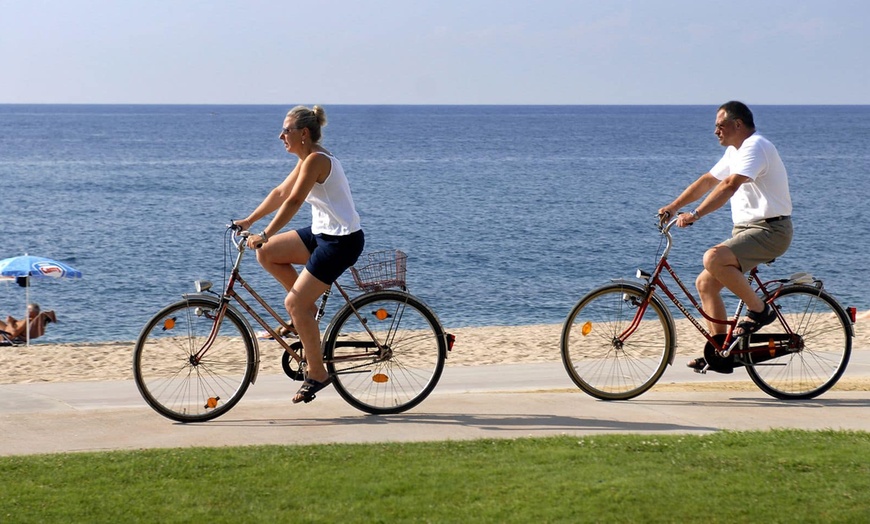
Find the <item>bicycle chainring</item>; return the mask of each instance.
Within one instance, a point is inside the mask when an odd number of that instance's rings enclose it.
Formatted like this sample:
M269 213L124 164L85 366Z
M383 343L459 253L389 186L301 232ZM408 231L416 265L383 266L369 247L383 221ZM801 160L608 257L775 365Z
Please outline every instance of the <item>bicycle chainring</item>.
M282 352L282 368L286 375L292 380L299 381L303 381L305 377L304 378L303 364L295 361L287 351ZM297 341L290 345L292 349L298 353L302 351L302 345L300 341Z
M708 341L705 346L704 351L704 357L709 365L709 369L720 373L729 374L733 372L734 367L740 365L735 362L733 355L726 358L719 356L715 347ZM719 344L723 343L726 337L726 334L717 334L713 336Z

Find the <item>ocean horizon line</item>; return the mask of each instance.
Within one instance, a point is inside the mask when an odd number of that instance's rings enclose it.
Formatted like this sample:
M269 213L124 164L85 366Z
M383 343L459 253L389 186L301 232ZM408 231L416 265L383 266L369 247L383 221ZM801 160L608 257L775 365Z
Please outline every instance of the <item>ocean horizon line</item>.
M193 103L175 102L167 103L145 102L0 102L0 107L7 106L94 107L164 107L168 106L185 107L284 107L296 105L319 105L337 107L400 107L404 108L423 107L547 107L555 108L572 107L602 107L625 108L652 107L676 107L685 108L708 107L718 107L723 102L709 103L689 103L683 104L651 103L549 104L495 103L453 103L445 104L431 103L340 103L318 102L268 103ZM775 104L753 103L751 107L794 107L821 108L832 107L843 108L854 107L859 108L870 107L870 103L859 104L853 103L835 103Z

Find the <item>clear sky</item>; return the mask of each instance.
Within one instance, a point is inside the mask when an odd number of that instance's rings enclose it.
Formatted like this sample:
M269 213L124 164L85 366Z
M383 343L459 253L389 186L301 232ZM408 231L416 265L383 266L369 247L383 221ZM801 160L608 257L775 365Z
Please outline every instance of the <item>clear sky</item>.
M870 104L870 3L866 0L432 0L0 0L0 103L367 104L717 104L732 98L752 104Z

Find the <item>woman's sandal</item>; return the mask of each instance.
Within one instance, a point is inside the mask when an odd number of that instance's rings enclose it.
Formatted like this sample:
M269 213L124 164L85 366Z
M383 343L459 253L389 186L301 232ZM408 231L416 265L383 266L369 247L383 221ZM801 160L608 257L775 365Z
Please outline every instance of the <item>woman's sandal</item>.
M291 322L288 327L280 326L275 329L279 336L283 338L297 338L298 335L294 326ZM262 340L274 340L274 338L268 331L262 330L257 333L257 337Z
M294 325L291 322L288 327L280 326L276 329L277 333L283 338L292 337L298 337L298 333Z
M749 335L758 331L762 328L772 323L777 317L776 312L770 304L765 303L765 309L761 312L756 312L749 310L747 313L748 320L741 321L736 327L742 331L739 333L735 333L735 336L742 336Z
M321 382L310 378L306 378L294 397L292 401L295 404L301 402L307 403L315 399L316 393L322 390L332 383L332 377L330 377Z

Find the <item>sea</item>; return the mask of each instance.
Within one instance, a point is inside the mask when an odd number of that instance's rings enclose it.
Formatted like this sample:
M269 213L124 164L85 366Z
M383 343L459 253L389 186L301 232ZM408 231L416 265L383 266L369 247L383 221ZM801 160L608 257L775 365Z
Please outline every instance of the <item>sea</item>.
M327 105L323 145L343 161L366 235L366 252L399 249L408 254L408 288L433 308L446 328L560 323L585 293L616 278L632 278L639 267L651 271L662 248L655 212L718 160L723 152L714 134L715 106L397 106ZM296 159L285 151L278 135L289 106L237 105L0 105L0 259L27 254L64 261L84 273L80 280L33 279L29 290L8 282L0 282L0 315L23 316L27 299L58 314L42 342L132 341L155 312L193 290L194 280L207 279L221 287L231 262L225 232L230 219L245 217L293 168ZM825 288L845 305L870 310L870 181L870 106L754 106L757 130L776 145L789 171L796 234L790 250L761 274L772 279L806 271L823 280ZM730 235L730 212L727 207L676 233L670 260L691 291L705 249ZM242 264L242 273L275 308L282 305L283 291L248 252ZM307 204L287 227L303 227L311 222ZM331 312L342 302L336 294L330 302Z

